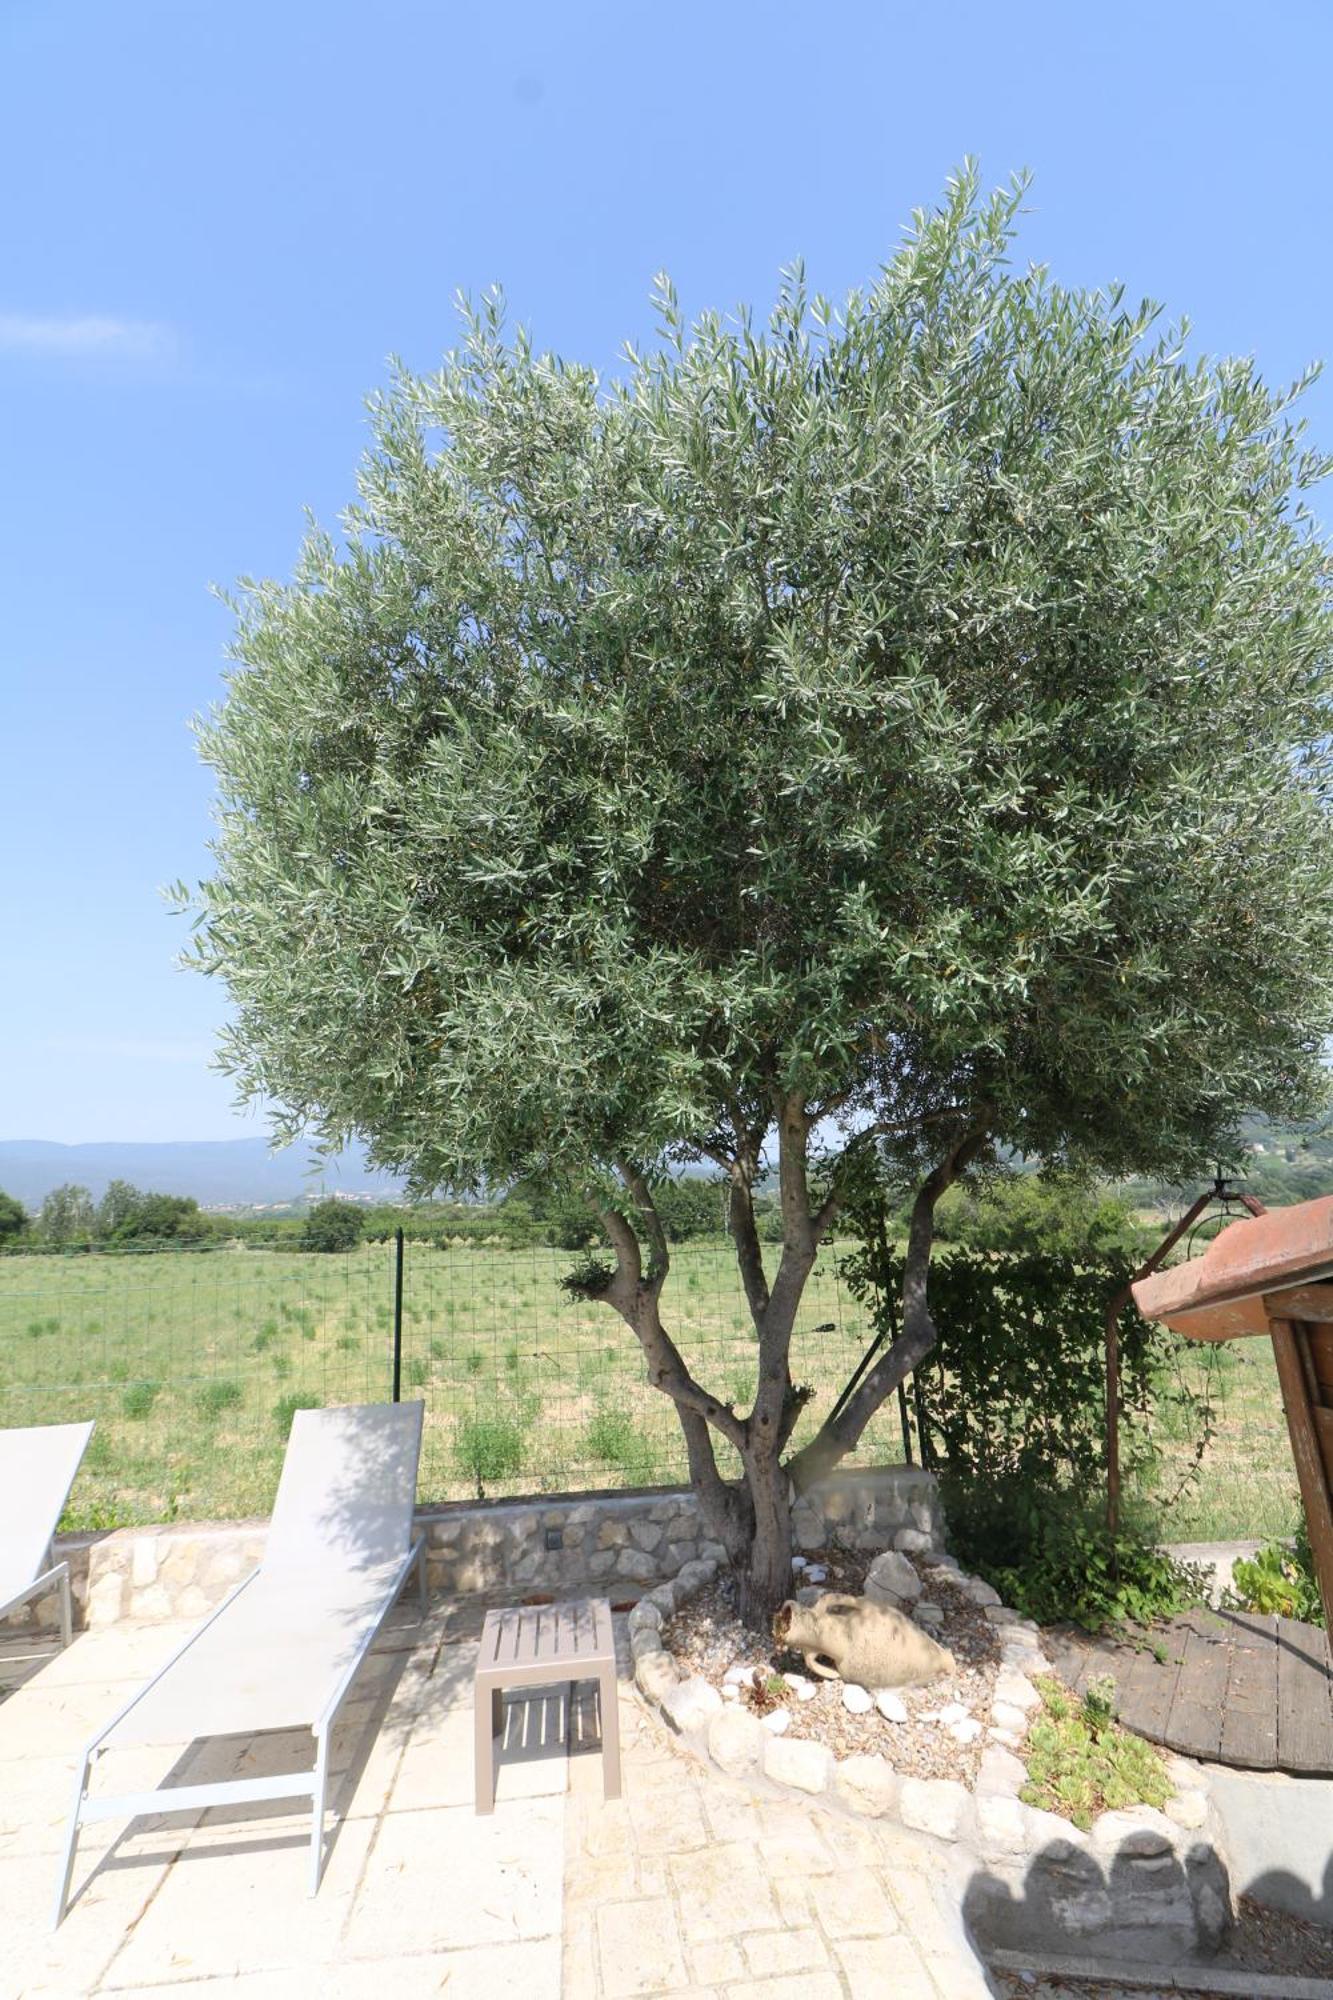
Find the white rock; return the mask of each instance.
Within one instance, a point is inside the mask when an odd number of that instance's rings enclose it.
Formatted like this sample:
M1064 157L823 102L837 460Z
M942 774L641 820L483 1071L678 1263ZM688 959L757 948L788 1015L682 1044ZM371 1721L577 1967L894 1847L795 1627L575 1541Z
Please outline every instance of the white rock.
M899 1779L883 1757L875 1755L856 1755L840 1761L835 1772L834 1789L841 1802L850 1810L871 1817L880 1817L893 1811L899 1795Z
M966 1704L953 1702L946 1705L938 1711L937 1720L945 1726L950 1726L958 1723L968 1718L970 1712Z
M727 1669L723 1677L724 1685L740 1686L752 1680L753 1668L742 1663L735 1663Z
M800 1698L804 1698L804 1690L808 1689L813 1693L813 1684L808 1677L794 1672L786 1672L782 1677L787 1686Z
M988 1740L999 1745L1008 1750L1012 1751L1018 1749L1022 1741L1021 1736L1015 1732L999 1727L992 1726L987 1732Z
M802 1606L811 1606L817 1603L826 1593L821 1585L812 1585L806 1584L795 1592L795 1601Z
M1004 1669L997 1678L994 1689L994 1701L1027 1711L1041 1707L1041 1698L1037 1690L1026 1676L1011 1669Z
M1024 1711L1011 1704L997 1701L993 1703L991 1710L991 1720L995 1729L1006 1735L1012 1735L1016 1741L1021 1739L1027 1728L1027 1715Z
M902 1783L899 1800L899 1815L905 1826L947 1840L957 1839L968 1821L971 1802L967 1788L956 1780L907 1778Z
M1164 1814L1143 1804L1132 1808L1104 1813L1094 1823L1091 1833L1092 1848L1110 1858L1151 1858L1171 1852L1177 1841L1177 1828Z
M680 1674L673 1658L665 1652L657 1652L639 1657L635 1667L635 1680L648 1700L659 1704L679 1684Z
M960 1744L965 1746L975 1741L982 1733L982 1724L974 1718L969 1717L950 1726L948 1732L952 1738Z
M1179 1793L1168 1800L1164 1809L1166 1816L1175 1824L1187 1830L1197 1829L1203 1825L1207 1815L1207 1794L1197 1789L1190 1789Z
M1027 1829L1024 1808L1016 1797L996 1794L978 1795L975 1804L976 1820L981 1851L985 1858L1024 1853L1027 1847Z
M895 1549L908 1554L923 1553L930 1551L933 1545L931 1534L912 1527L904 1527L896 1532L893 1539Z
M791 1721L790 1713L784 1708L778 1708L767 1713L761 1718L762 1726L775 1736L783 1734L789 1729Z
M791 1560L791 1566L793 1571L798 1573L808 1567L807 1558L801 1555L794 1555Z
M806 1579L812 1584L821 1584L826 1581L828 1574L827 1568L821 1565L807 1564L805 1572Z
M1006 1795L1016 1798L1027 1778L1026 1768L1020 1759L1001 1747L993 1745L983 1755L979 1766L975 1786L978 1797L989 1794Z
M983 1614L986 1620L992 1625L998 1627L1012 1626L1018 1621L1019 1613L1001 1604L985 1606Z
M842 1693L842 1705L850 1714L867 1714L873 1707L873 1698L866 1689L852 1682L844 1686Z
M899 1607L909 1604L921 1596L922 1586L918 1574L906 1555L890 1550L879 1555L870 1566L863 1587L863 1595L873 1602Z
M641 1600L632 1607L627 1618L627 1629L631 1636L642 1630L656 1630L660 1628L662 1620L662 1614L659 1606L647 1600Z
M806 1681L796 1690L798 1701L807 1702L815 1699L820 1692L822 1684L811 1681Z
M716 1688L700 1676L695 1676L682 1682L669 1693L662 1702L662 1713L676 1730L685 1733L704 1727L722 1708L722 1699Z
M829 1786L835 1767L835 1761L830 1751L822 1744L802 1739L785 1739L780 1737L766 1742L763 1753L764 1774L774 1782L791 1786L812 1794L822 1793Z
M944 1614L941 1606L928 1602L917 1602L911 1614L914 1620L922 1627L931 1628L941 1626L944 1621Z
M883 1689L875 1694L875 1706L881 1716L885 1721L896 1724L904 1724L909 1720L908 1710L899 1696L893 1690Z
M1176 1791L1207 1789L1207 1775L1198 1764L1177 1755L1169 1755L1165 1761L1167 1775Z
M723 1701L727 1703L739 1703L741 1699L740 1690L735 1684L725 1684L721 1691Z
M961 1587L965 1596L974 1604L982 1608L1000 1605L1002 1601L998 1592L989 1584L979 1577L969 1577L962 1580Z
M762 1725L753 1715L742 1709L724 1709L713 1717L708 1726L708 1749L713 1762L728 1775L737 1776L757 1769L761 1762L766 1739Z

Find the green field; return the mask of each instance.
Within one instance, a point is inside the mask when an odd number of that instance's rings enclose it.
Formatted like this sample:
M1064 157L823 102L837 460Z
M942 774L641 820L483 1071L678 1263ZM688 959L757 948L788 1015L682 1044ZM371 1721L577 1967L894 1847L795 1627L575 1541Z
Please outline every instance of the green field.
M340 1256L236 1249L200 1254L29 1256L0 1259L0 1425L97 1417L98 1426L65 1520L72 1527L265 1513L271 1504L292 1407L388 1397L392 1381L393 1248L380 1243ZM574 1259L557 1249L436 1248L408 1244L405 1261L402 1394L425 1398L427 1414L419 1490L424 1500L670 1482L686 1476L674 1406L645 1385L638 1348L612 1311L569 1299L557 1281ZM677 1247L668 1289L670 1327L700 1379L746 1408L753 1389L754 1344L730 1244L706 1242ZM866 1319L839 1281L833 1254L825 1252L809 1286L798 1325L797 1372L820 1392L802 1422L810 1430L844 1381L868 1335ZM866 1448L880 1458L902 1456L896 1405L876 1418Z
M0 1258L0 1425L96 1417L99 1425L65 1519L70 1526L237 1517L269 1510L293 1407L387 1397L392 1379L393 1246L379 1243L342 1257L243 1249L198 1253ZM611 1311L568 1299L557 1280L573 1259L561 1250L406 1247L402 1394L423 1397L428 1407L419 1492L428 1500L683 1480L683 1451L672 1405L646 1387L636 1345ZM1163 1539L1243 1538L1287 1530L1296 1492L1269 1344L1253 1339L1216 1350L1179 1346L1179 1379L1209 1393L1215 1430L1196 1479L1177 1490L1194 1457L1195 1421L1164 1401L1154 1427L1163 1458L1151 1490ZM698 1377L744 1409L753 1390L754 1344L729 1243L696 1241L676 1248L666 1297L670 1325ZM802 1306L792 1372L817 1388L797 1439L825 1414L869 1336L866 1316L839 1280L836 1249L822 1255ZM858 1456L883 1462L903 1457L896 1403L875 1418Z

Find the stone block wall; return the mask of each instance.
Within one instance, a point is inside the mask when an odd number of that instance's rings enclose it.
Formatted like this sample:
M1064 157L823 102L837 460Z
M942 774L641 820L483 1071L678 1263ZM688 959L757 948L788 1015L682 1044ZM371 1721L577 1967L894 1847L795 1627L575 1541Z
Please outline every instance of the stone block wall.
M675 1576L686 1562L723 1554L709 1539L692 1492L684 1488L429 1506L418 1509L418 1525L427 1535L430 1592L460 1595L515 1589L569 1593L593 1587L606 1594L633 1596ZM138 1528L57 1538L57 1557L70 1560L77 1625L202 1618L262 1556L267 1523L261 1521ZM941 1545L942 1517L933 1477L916 1468L840 1468L797 1503L792 1520L797 1548L820 1548L831 1535L856 1548L904 1547L920 1551ZM55 1631L59 1620L55 1594L2 1622L5 1634Z

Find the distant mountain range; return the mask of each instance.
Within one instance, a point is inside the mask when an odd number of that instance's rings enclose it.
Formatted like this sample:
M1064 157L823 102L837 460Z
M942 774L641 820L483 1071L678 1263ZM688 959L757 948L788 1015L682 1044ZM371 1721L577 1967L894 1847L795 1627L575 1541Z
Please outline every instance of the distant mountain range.
M323 1191L361 1198L390 1198L402 1191L395 1178L368 1168L361 1148L350 1148L332 1161L317 1162L312 1146L299 1143L274 1154L262 1137L222 1141L108 1142L68 1145L39 1140L0 1140L0 1189L19 1199L32 1212L55 1186L70 1182L84 1185L97 1200L112 1180L121 1178L144 1191L193 1196L204 1208L262 1206L304 1201Z

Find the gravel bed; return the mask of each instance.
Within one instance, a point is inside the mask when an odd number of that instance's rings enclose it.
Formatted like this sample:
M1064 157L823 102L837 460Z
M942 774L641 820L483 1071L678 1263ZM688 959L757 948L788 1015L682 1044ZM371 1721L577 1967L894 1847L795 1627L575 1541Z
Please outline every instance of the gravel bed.
M662 1629L662 1642L688 1675L700 1675L730 1699L739 1700L763 1718L780 1711L788 1717L781 1729L790 1736L821 1742L838 1757L878 1752L903 1776L974 1781L985 1748L995 1681L1001 1669L1000 1632L959 1589L950 1572L922 1560L923 1600L940 1606L943 1624L929 1627L930 1634L954 1653L957 1671L923 1685L893 1690L906 1713L906 1721L888 1721L873 1707L865 1714L853 1714L843 1705L844 1684L808 1674L803 1659L748 1631L737 1619L734 1580L726 1573L693 1598ZM867 1557L833 1549L810 1554L806 1564L827 1571L818 1588L860 1594L868 1565ZM959 1704L982 1726L971 1742L959 1741L939 1715ZM751 1682L728 1688L727 1673L741 1667L758 1673L760 1687ZM773 1679L788 1674L797 1683L772 1690ZM794 1573L793 1589L800 1587L803 1574Z

